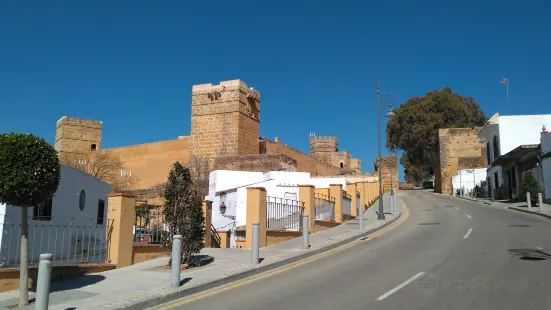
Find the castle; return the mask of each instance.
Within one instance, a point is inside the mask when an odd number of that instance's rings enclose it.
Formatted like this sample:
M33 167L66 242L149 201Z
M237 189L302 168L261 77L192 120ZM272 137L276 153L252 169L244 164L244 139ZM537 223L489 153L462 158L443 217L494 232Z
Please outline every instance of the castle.
M353 158L345 151L339 151L337 138L310 136L310 154L305 154L281 142L277 137L272 141L260 136L260 92L240 80L222 81L219 85L208 84L194 85L192 89L191 116L191 128L189 136L181 136L176 139L136 145L105 149L101 148L102 128L103 122L64 116L57 121L55 143L55 147L61 157L95 151L108 152L119 157L124 167L121 176L132 176L135 180L134 189L145 189L165 183L169 172L174 162L178 161L184 165L188 165L191 158L203 158L208 162L209 170L272 171L291 171L308 172L313 176L340 176L345 175L356 180L376 180L377 176L373 173L361 174L361 160ZM396 170L391 165L387 168ZM396 179L395 187L399 186Z

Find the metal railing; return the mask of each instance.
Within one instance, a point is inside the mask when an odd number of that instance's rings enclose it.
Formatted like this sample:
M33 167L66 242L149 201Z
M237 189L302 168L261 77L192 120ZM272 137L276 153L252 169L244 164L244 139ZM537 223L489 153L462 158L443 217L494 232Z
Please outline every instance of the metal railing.
M146 205L142 205L136 209L134 226L133 231L134 237L133 242L136 244L141 244L145 243L150 244L161 244L170 238L170 233L168 227L165 222L162 208L158 207L151 207Z
M335 205L335 199L330 197L326 195L315 193L314 197L315 203L314 202L315 214L315 219L318 220L335 221L335 215L334 211Z
M110 238L113 227L113 220L93 218L51 217L41 216L39 220L29 216L28 223L28 260L31 265L38 264L40 254L49 253L53 254L52 263L58 265L94 263L105 263L109 246ZM20 262L20 235L22 226L20 217L14 216L4 217L4 222L0 224L0 228L2 233L0 255L0 267L18 266Z
M289 199L267 196L267 229L290 230L301 230L301 218L304 211L304 202Z
M221 246L221 238L213 224L211 222L211 247L216 248L220 248Z
M352 205L352 201L350 197L343 197L342 200L342 210L343 214L347 214L350 215L351 213Z

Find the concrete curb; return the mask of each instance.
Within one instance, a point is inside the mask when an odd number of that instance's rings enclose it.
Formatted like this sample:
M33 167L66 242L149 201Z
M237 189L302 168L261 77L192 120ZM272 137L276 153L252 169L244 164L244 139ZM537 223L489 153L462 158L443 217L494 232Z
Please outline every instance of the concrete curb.
M224 285L252 276L272 270L316 255L339 247L349 243L385 228L396 221L403 215L402 211L396 218L380 226L324 247L311 251L305 252L295 256L287 258L277 262L251 269L229 276L225 278L202 284L188 289L183 286L172 291L168 287L166 292L161 293L157 296L143 300L130 302L126 305L118 307L110 308L111 309L126 309L141 310L151 308L178 299L185 297L220 286Z
M539 212L527 210L515 207L508 207L508 209L529 214L538 215L536 216L544 217L550 219L551 219L551 215L543 214Z

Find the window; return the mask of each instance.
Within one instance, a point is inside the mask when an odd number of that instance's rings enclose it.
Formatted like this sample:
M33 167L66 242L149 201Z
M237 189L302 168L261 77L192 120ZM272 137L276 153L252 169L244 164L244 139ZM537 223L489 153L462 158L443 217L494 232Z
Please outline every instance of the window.
M81 190L79 196L79 202L78 200L79 208L82 212L85 206L86 200L85 190Z
M344 167L344 165L342 161L340 164L340 168L343 169Z
M130 177L131 177L131 170L129 169L121 169L121 177L122 179L126 179Z
M36 206L33 209L33 220L46 221L50 221L52 216L52 197L44 202L40 203Z
M91 144L90 150L92 151L96 151L97 149L97 148L96 144Z
M494 160L498 158L500 154L499 149L499 144L497 135L496 134L493 138L493 146Z
M500 187L499 186L498 174L496 171L494 174L494 181L495 187L496 189Z
M98 203L97 220L97 224L99 225L103 225L104 223L105 202L105 201L100 199L99 198Z

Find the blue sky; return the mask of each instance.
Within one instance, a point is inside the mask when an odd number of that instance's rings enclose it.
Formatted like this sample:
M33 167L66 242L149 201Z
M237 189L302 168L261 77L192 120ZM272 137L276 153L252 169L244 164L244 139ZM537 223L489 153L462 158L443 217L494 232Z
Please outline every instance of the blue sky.
M434 89L450 86L455 91L475 98L489 116L497 111L505 114L505 87L498 83L503 76L510 79L508 114L537 114L550 112L549 93L551 82L551 3L547 1L454 1L452 5L444 1L216 1L46 1L27 2L11 0L0 3L0 132L24 132L36 134L53 143L56 120L65 115L104 121L103 148L171 139L190 133L191 85L239 78L261 92L261 136L272 139L276 136L297 149L308 152L308 134L338 136L341 150L346 150L363 161L364 170L372 171L377 152L376 83L380 80L382 93L394 93L398 104Z

